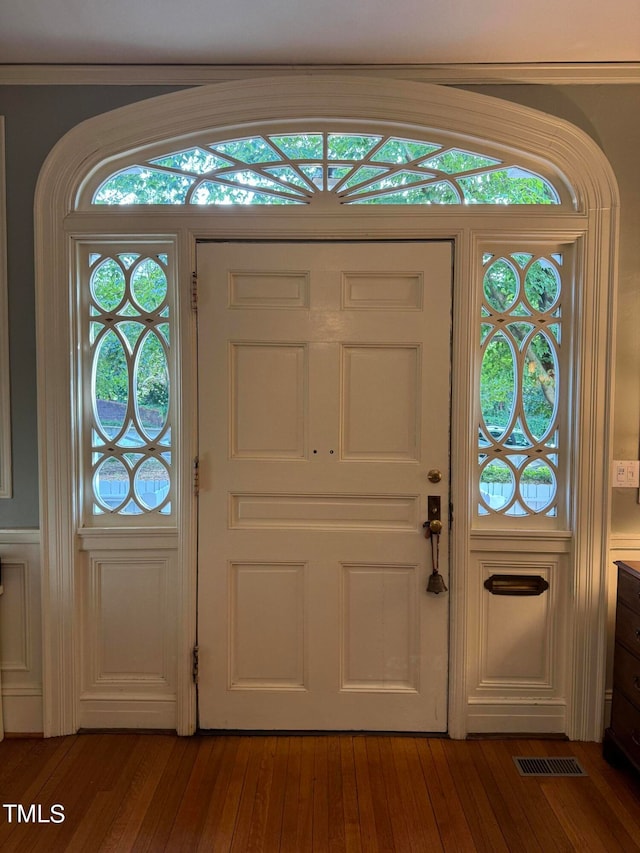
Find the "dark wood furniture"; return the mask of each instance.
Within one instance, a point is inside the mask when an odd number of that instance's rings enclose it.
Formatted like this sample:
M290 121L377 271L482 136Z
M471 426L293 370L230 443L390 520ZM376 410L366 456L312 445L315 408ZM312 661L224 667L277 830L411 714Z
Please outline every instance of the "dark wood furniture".
M603 754L606 760L613 764L625 760L640 773L640 562L617 561L618 577L611 726L605 732Z

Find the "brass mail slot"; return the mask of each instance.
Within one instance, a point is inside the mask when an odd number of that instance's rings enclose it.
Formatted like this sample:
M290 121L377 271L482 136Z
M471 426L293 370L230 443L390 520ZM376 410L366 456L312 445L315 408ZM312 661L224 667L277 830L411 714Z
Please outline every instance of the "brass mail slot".
M517 575L502 574L498 575L493 575L484 582L484 586L491 594L498 595L505 595L524 596L539 595L549 588L548 582L542 577L538 575Z

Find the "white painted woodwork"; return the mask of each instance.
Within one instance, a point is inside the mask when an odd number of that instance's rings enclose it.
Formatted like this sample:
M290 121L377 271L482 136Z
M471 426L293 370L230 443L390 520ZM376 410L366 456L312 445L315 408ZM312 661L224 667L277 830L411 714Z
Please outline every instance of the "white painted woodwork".
M80 725L85 728L176 728L176 672L175 647L177 634L175 596L177 579L174 536L173 547L160 550L158 538L137 542L130 536L120 541L117 549L100 550L100 543L87 542L80 602L83 627L81 649L82 687L78 710Z
M199 717L202 728L446 730L448 598L425 593L432 556L422 531L427 494L440 494L446 521L448 494L451 259L450 243L208 243L198 248L199 313L200 485L198 646L200 658ZM425 474L432 467L443 471L442 483L430 485ZM447 577L447 534L440 549L441 571Z
M549 590L537 596L515 596L493 595L482 586L480 662L479 688L512 687L538 689L556 687L558 665L563 659L554 647L558 640L558 618L563 614L556 614L557 602L564 600L561 590L563 579L557 560L543 564L539 560L503 559L494 562L482 561L483 582L495 573L526 576L542 576L549 584Z
M317 495L305 493L294 494L230 494L230 527L254 529L260 527L271 527L275 525L281 528L309 527L349 528L358 527L414 530L419 520L420 501L418 496L387 495L383 496L369 495Z
M498 536L475 541L468 598L470 617L468 731L480 733L497 732L566 732L568 699L567 649L569 638L567 627L570 612L567 582L568 540L557 539L555 543L538 538L536 542L504 542L501 550ZM537 596L492 595L483 585L489 577L496 574L539 575L549 583L548 590Z
M389 72L297 75L279 68L270 79L241 68L243 79L190 89L136 103L86 121L71 130L48 155L39 180L35 200L36 272L44 637L44 729L46 736L76 732L79 722L81 621L77 605L85 552L91 548L152 550L169 537L167 530L132 531L129 540L118 530L81 531L78 551L79 499L76 467L81 438L75 412L77 367L68 356L80 350L73 307L78 303L73 241L78 236L126 234L142 238L175 236L178 255L179 299L176 318L177 392L177 501L175 605L177 616L175 723L181 734L193 732L196 722L195 690L191 681L190 651L195 639L196 521L190 471L197 450L195 340L188 282L193 268L196 239L415 239L452 239L455 244L452 368L452 493L455 511L450 584L451 642L449 689L449 734L458 738L477 729L479 715L491 731L543 729L560 704L566 733L576 739L599 739L602 733L606 638L610 441L619 195L613 173L597 144L571 123L512 103L446 87L393 78ZM550 176L561 174L573 190L572 203L559 209L494 208L425 206L411 209L359 206L289 212L282 209L186 209L168 205L165 210L86 209L95 185L134 152L171 141L176 147L205 130L220 138L230 127L270 133L307 123L309 116L327 117L317 125L374 131L381 126L402 136L413 126L426 135L431 127L456 135L461 147L478 147L478 140L517 152L521 161ZM477 460L475 394L476 321L481 285L476 268L481 246L491 239L575 244L578 309L572 316L571 338L575 343L569 381L576 396L571 406L572 463L566 528L541 532L511 526L490 531L472 527L471 475ZM562 630L566 638L566 699L537 701L510 687L491 701L474 695L478 612L476 550L541 554L566 552L568 611ZM237 494L256 494L256 489L237 489Z
M1 675L0 702L0 737L4 718L4 731L12 733L37 733L43 730L42 687L42 649L40 554L38 530L7 530L0 533L0 558L2 562L2 582L0 598L0 671Z

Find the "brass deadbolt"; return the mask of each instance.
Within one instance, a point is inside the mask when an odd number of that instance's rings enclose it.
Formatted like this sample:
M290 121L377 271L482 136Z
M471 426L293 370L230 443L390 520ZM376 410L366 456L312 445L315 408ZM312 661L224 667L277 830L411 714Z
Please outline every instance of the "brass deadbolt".
M432 469L428 471L427 477L429 481L433 483L439 483L442 479L442 472L438 469Z

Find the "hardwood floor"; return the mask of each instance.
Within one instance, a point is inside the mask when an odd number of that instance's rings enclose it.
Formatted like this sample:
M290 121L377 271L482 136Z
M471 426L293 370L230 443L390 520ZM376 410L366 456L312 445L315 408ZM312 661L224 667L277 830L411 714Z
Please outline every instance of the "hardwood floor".
M427 851L549 851L640 851L640 781L602 761L600 745L537 740L479 740L463 741L379 736L200 736L182 739L171 735L89 734L46 740L4 740L0 749L0 850L7 851L241 851L291 851L359 851L363 853ZM589 773L588 778L520 778L511 757L515 755L575 755Z

